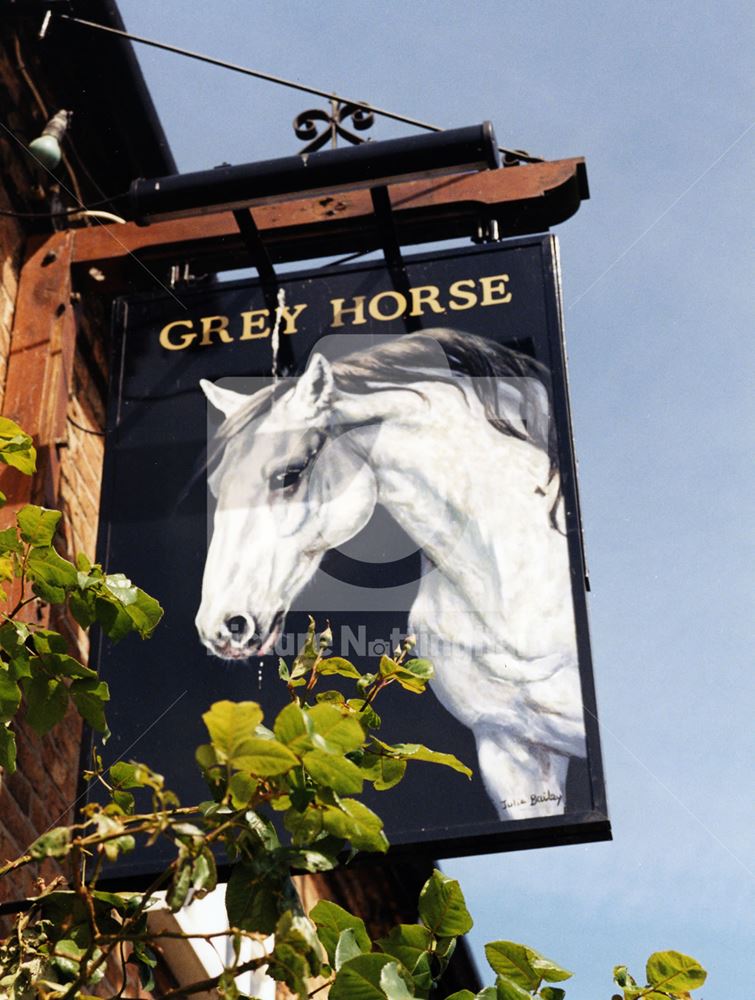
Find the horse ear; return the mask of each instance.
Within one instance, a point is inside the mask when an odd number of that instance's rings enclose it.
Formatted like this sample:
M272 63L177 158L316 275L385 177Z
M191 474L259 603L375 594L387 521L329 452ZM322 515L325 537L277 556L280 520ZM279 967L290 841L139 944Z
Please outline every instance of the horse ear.
M209 402L217 409L223 413L226 418L235 413L247 398L245 395L221 387L205 379L200 379L200 385Z
M314 354L311 359L306 370L297 383L294 395L295 400L313 415L317 415L329 405L334 390L334 376L330 362L322 354Z

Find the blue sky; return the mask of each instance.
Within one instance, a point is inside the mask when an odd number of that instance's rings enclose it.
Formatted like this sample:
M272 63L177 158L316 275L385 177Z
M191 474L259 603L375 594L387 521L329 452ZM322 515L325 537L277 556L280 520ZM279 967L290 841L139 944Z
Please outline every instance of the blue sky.
M751 451L752 289L752 12L739 0L715 8L702 2L456 2L273 2L119 1L128 29L451 127L492 119L501 143L551 158L586 155L592 196L575 217L559 227L574 424L587 550L592 582L590 619L614 842L445 862L444 868L461 879L477 923L471 939L481 959L483 941L505 937L525 942L576 971L571 997L609 997L611 966L626 962L640 974L650 951L670 947L695 955L710 970L704 1000L726 1000L738 991L731 970L740 968L752 934L753 891L752 822L752 476L745 457ZM143 68L181 171L291 154L299 147L289 125L295 114L322 101L137 46ZM378 140L413 131L381 120L370 133Z

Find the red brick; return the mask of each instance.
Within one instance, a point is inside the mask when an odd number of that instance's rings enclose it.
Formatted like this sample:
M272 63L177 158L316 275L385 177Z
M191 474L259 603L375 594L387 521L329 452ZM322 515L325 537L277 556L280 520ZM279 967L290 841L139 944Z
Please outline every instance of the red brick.
M28 816L30 813L30 803L32 792L31 786L22 773L18 772L6 778L5 782L5 786L7 790L14 799L24 815Z
M29 820L7 790L3 788L0 792L0 815L3 827L13 838L20 847L22 852L37 838L37 834Z

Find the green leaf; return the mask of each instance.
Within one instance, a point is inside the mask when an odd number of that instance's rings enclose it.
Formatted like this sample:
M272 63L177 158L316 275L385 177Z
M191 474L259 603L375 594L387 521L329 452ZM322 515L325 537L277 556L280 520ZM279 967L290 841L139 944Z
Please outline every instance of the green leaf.
M33 445L32 438L28 435L13 421L6 417L0 417L0 461L16 468L24 474L31 475L36 471L36 451Z
M95 678L74 679L69 688L70 695L80 714L89 725L97 731L107 733L108 729L103 705L110 699L108 684Z
M119 913L125 915L133 908L135 903L137 906L141 896L134 893L113 893L101 890L94 890L91 894L95 900L105 904L107 911L113 908Z
M202 718L208 730L214 748L221 762L229 761L245 752L246 745L253 738L255 727L263 720L263 712L258 704L250 701L236 702L225 700L214 703Z
M541 955L532 949L529 949L531 957L530 961L533 968L546 982L557 982L564 981L572 977L573 973Z
M380 973L379 983L388 1000L418 1000L414 995L414 989L410 990L400 972L399 966L395 962L383 967Z
M385 852L388 848L388 842L382 830L382 820L359 800L345 798L340 801L340 807L332 806L325 809L322 814L322 823L326 831L336 837L350 840L355 849L368 851Z
M327 900L320 900L313 908L310 913L310 917L318 927L318 937L326 951L331 964L335 963L335 951L341 933L346 929L350 929L354 932L355 940L362 952L370 952L372 944L362 919L350 913L338 905Z
M528 990L536 989L544 975L533 966L535 961L543 958L539 954L526 946L511 941L497 941L485 944L485 952L487 960L495 972ZM566 978L571 974L568 973L561 978Z
M135 799L132 793L115 789L111 793L112 801L121 809L124 814L129 815L133 814L135 809Z
M69 596L69 608L76 622L84 629L88 629L97 619L95 607L95 597L91 594L87 594L83 596L74 591Z
M653 953L647 961L646 970L648 985L668 991L680 992L695 989L702 985L707 977L707 973L701 965L694 959L676 951L671 950Z
M372 706L367 704L365 699L359 698L357 699L349 699L347 704L356 714L357 719L365 730L370 729L379 729L381 726L381 719Z
M341 657L331 657L322 660L317 664L316 673L319 675L338 675L350 678L360 679L361 675L355 666L349 661Z
M231 762L233 766L257 776L268 777L284 774L299 763L298 758L284 745L277 740L263 739L253 737L244 741L242 751L231 758Z
M259 786L258 782L248 774L238 772L233 775L228 784L228 790L230 794L233 807L237 809L241 809L250 804Z
M361 762L360 766L365 777L373 783L376 790L380 791L389 789L399 783L404 776L407 766L406 760L397 759L388 756L366 753Z
M343 841L332 838L325 838L317 841L316 849L306 849L300 850L290 849L288 855L291 868L311 872L331 871L339 865L339 855L344 845Z
M65 599L67 591L77 586L77 572L72 563L58 555L54 548L50 546L39 546L31 549L27 561L27 573L32 580L34 593L50 604L62 603Z
M613 967L613 979L622 988L627 985L636 985L634 978L629 974L627 965L618 965Z
M356 720L329 703L320 703L307 710L307 715L313 727L313 741L316 746L329 752L339 752L346 753L360 748L364 740L364 733L362 728Z
M308 975L313 976L320 974L322 962L322 949L313 924L311 920L299 912L288 910L281 915L275 928L275 946L271 970L274 978L287 983L290 987L294 987L292 980L275 968L282 946L290 949L289 955L295 955L303 964L298 973L298 978L303 979ZM299 989L303 989L304 995L308 994L306 982L296 984Z
M115 788L122 789L126 789L140 787L144 787L144 783L139 765L119 761L110 767L109 772L110 782Z
M54 950L54 964L64 973L69 976L74 977L78 975L81 967L81 959L84 957L86 949L80 946L77 942L70 938L55 941Z
M471 778L473 772L453 755L434 751L420 744L400 744L390 745L379 740L373 735L372 739L374 743L398 759L420 761L442 764L451 768Z
M311 732L312 728L312 723L308 721L309 713L305 713L299 705L292 702L279 712L274 724L274 732L277 739L295 753L299 755L312 748Z
M124 606L126 613L130 619L134 628L143 640L149 638L163 616L163 610L158 601L140 589L136 587L136 600Z
M64 857L71 851L71 834L68 827L56 827L39 837L29 848L29 854L35 859L40 860L47 857L58 858Z
M38 671L52 676L91 679L97 679L96 672L85 666L73 657L67 654L53 653L42 653L31 659L30 664L33 672ZM36 644L37 636L33 636Z
M401 924L392 928L387 937L379 939L376 943L381 950L395 958L411 973L417 987L428 991L432 985L432 976L428 959L434 944L434 937L426 927L418 924Z
M338 972L329 994L330 1000L386 1000L385 994L380 984L381 971L387 966L396 963L390 956L375 953L358 956L345 963Z
M332 789L340 795L361 794L363 787L363 774L359 767L344 757L327 753L322 750L314 750L304 755L303 762L306 769L315 781Z
M181 863L175 872L170 886L166 895L166 903L171 911L175 912L181 908L185 902L192 884L192 864L191 859L188 855L184 855Z
M340 932L335 951L334 964L335 969L338 971L345 962L363 953L363 949L359 945L354 928L346 928Z
M400 666L395 660L383 654L380 659L379 664L379 673L381 677L387 677L393 675L402 668Z
M97 814L96 818L97 826L97 831L102 840L97 849L105 854L106 858L112 862L116 861L121 853L127 853L133 850L135 846L135 839L132 835L125 833L125 827L119 816L111 812L104 811Z
M0 531L0 553L15 552L20 553L24 550L19 539L17 530L13 527L8 528Z
M422 921L437 937L452 937L465 934L473 927L473 921L466 907L464 897L458 882L446 876L436 869L422 888L419 899L419 914Z
M34 630L31 634L33 647L38 654L54 654L63 655L67 654L68 646L66 641L62 635L56 631L40 628Z
M241 862L233 867L226 889L225 902L230 925L241 929L270 934L275 930L279 915L296 906L297 898L290 879L275 871L262 869L256 864Z
M106 597L97 593L91 606L96 620L102 627L108 637L114 642L118 642L133 630L132 622L124 607L108 592ZM79 603L73 600L77 595L70 595L69 607L79 609Z
M39 506L30 504L25 506L18 511L16 518L22 539L33 546L50 547L57 528L62 515L60 511L47 509Z
M395 673L396 679L403 688L413 693L422 693L426 688L427 684L434 674L434 669L430 661L423 659L413 659L401 665Z
M0 765L5 771L9 775L14 773L16 769L16 761L17 751L14 731L9 729L7 725L0 725Z
M531 992L521 986L516 982L508 977L504 976L498 976L496 983L496 1000L531 1000L532 996Z
M11 676L8 668L0 661L0 724L4 724L10 721L15 715L20 705L21 699L21 690L15 679Z
M23 679L22 684L23 690L27 705L26 720L38 734L43 735L55 726L64 716L68 705L69 695L68 690L62 681L38 675L30 679Z
M104 581L105 586L122 605L127 606L136 602L137 598L137 589L127 577L123 573L107 574Z
M201 899L217 887L217 867L213 853L209 848L205 848L195 861L192 868L192 885L196 898Z
M476 1000L481 996L477 993L477 997L469 990L464 989L455 992L447 997L446 1000ZM496 1000L494 996L492 1000Z
M553 987L544 987L538 992L542 1000L564 1000L566 994L564 989Z

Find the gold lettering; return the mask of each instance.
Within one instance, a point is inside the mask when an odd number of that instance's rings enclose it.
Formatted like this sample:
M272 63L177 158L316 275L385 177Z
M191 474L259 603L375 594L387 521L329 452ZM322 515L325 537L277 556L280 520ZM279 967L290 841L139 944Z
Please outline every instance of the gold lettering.
M259 339L269 336L270 331L267 325L267 320L269 313L269 309L259 309L240 313L243 322L242 333L239 340L243 341L253 339Z
M412 303L411 316L421 316L423 312L423 305L427 305L433 313L442 314L446 311L438 302L438 298L440 290L435 286L429 285L423 286L413 287L409 289Z
M346 313L354 313L354 318L351 325L357 325L366 323L366 319L364 313L364 308L365 296L355 296L353 300L354 306L344 306L345 300L341 298L331 300L331 304L333 309L333 318L332 327L340 327L344 325L343 316Z
M212 334L217 333L223 343L233 343L233 337L229 334L227 329L229 320L227 316L210 316L201 318L202 330L202 338L200 342L201 346L211 346L212 342Z
M371 299L369 303L368 310L371 317L376 320L385 321L393 320L404 314L407 308L407 301L405 297L402 293L393 291L387 291L378 294ZM395 303L395 308L393 312L388 315L381 313L379 307L381 302L386 299L393 299Z
M159 337L159 341L162 347L167 350L180 350L185 348L196 339L197 333L192 328L192 321L188 320L179 320L167 324L160 332ZM170 337L170 332L177 327L188 327L191 332L184 333L180 334L180 342L173 341Z
M307 307L307 303L292 306L294 307L283 306L280 311L281 317L286 324L282 331L285 336L297 333L296 321L303 311Z
M456 311L462 311L474 307L477 302L477 295L472 291L466 291L465 288L474 288L475 283L473 279L467 279L454 282L449 289L449 294L457 299L461 299L463 304L453 300L449 301L449 309Z
M510 279L508 274L502 274L480 278L480 283L483 289L483 293L480 305L485 306L507 303L511 301L512 293L505 290L505 285ZM497 292L501 296L497 298L493 297Z

